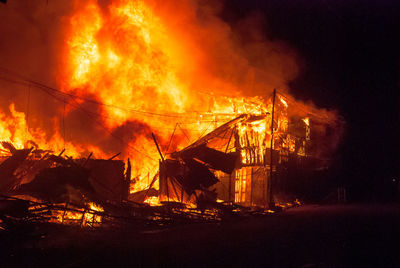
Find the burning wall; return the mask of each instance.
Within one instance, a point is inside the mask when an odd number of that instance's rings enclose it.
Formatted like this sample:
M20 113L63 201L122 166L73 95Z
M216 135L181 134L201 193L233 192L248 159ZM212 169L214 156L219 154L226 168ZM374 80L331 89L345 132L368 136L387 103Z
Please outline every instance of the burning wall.
M9 40L0 43L1 87L4 93L0 99L1 118L0 139L12 142L21 149L30 139L41 148L59 151L66 147L66 155L77 156L94 152L95 157L109 157L120 151L123 159L132 158L133 191L145 189L158 168L158 153L151 138L151 132L155 133L164 153L169 153L184 147L211 130L243 113L264 114L272 109L265 100L271 93L273 88L287 88L287 83L296 77L299 72L296 55L286 44L266 39L255 19L248 19L232 26L218 17L223 6L201 1L167 1L87 0L83 1L55 1L28 3L12 1L0 7L0 13L4 22L0 27L0 34ZM291 100L299 108L295 113L302 117L308 114L324 114L328 123L335 122L337 114ZM27 76L43 83L33 83ZM285 123L283 116L279 122ZM172 131L175 137L170 140Z
M267 206L273 199L277 202L287 199L295 200L292 193L286 190L290 172L296 172L299 180L304 178L299 170L304 170L309 173L327 167L326 159L321 159L317 152L310 147L311 143L318 148L321 144L321 137L327 137L326 133L320 130L323 124L325 128L329 125L321 123L320 118L314 117L310 118L288 117L291 106L274 92L272 100L273 109L270 114L260 115L243 114L216 129L182 150L171 154L172 159L163 160L160 164L160 200L188 201L193 197L199 202L201 193L211 194L210 198L217 198L223 201L249 206ZM318 121L320 129L310 131ZM182 191L182 196L173 193ZM275 99L281 100L281 103L275 103ZM269 190L273 184L274 191ZM182 200L185 194L186 200Z

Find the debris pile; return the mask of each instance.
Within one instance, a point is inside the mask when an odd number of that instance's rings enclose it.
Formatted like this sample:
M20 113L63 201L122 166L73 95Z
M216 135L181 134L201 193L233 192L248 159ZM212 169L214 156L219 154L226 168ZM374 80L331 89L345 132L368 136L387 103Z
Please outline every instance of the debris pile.
M163 201L154 206L142 202L146 197L156 196L160 193L150 186L148 190L129 194L130 179L129 168L125 171L124 161L109 159L91 159L91 153L86 159L73 159L60 153L56 155L49 151L44 151L33 147L29 149L17 149L10 143L2 142L2 160L0 167L0 227L2 231L13 230L19 226L27 224L42 225L68 225L92 228L161 227L176 224L194 223L198 222L211 223L254 215L264 215L269 213L261 209L248 208L225 202L216 202L216 195L211 191L205 191L198 196L195 204L185 204L181 202L169 201ZM170 175L172 169L176 173L174 177L181 182L186 192L193 192L201 187L205 187L218 181L214 175L200 163L195 160L188 158L183 167L179 162L169 159L165 162L164 168L168 169ZM192 172L197 170L204 171L200 177L207 179L198 180L199 175ZM205 148L204 153L215 153ZM183 180L187 177L196 179L190 180ZM217 166L217 162L210 164ZM180 172L186 176L180 176Z

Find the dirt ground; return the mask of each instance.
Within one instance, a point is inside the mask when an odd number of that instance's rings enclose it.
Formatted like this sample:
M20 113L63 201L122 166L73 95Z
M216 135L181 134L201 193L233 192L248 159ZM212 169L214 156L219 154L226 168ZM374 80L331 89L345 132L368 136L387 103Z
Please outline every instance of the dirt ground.
M400 267L400 204L350 204L348 205L306 205L269 216L249 218L216 224L192 224L161 229L105 231L99 232L88 232L73 228L69 229L37 230L27 230L9 235L2 235L0 265L4 267L308 267Z

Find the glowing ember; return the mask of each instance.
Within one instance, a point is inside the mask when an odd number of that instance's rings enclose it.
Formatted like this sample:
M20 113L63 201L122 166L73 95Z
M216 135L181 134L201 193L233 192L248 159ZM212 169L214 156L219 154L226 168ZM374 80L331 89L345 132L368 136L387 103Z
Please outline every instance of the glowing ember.
M309 126L310 122L309 124L309 119L307 116L306 118L302 119L304 123L308 126Z
M288 103L282 98L284 97L279 96L279 98L283 105L287 108L288 107Z
M153 196L151 197L147 197L144 202L145 203L149 204L153 206L156 206L160 205L159 198L157 197Z
M59 223L68 224L79 225L83 227L88 226L95 227L95 225L101 224L102 220L102 216L95 213L92 211L98 212L102 212L104 211L101 206L91 202L87 204L91 210L74 209L73 211L67 209L69 207L64 205L66 209L64 210L59 210L53 211L53 218L52 222Z

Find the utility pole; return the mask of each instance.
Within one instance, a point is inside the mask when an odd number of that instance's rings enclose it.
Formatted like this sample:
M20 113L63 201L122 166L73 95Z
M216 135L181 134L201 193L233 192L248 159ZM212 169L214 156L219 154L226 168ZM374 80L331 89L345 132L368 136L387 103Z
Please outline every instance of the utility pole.
M273 94L272 104L271 123L271 133L270 152L270 176L268 185L267 189L268 197L268 204L269 208L273 208L275 206L273 198L273 172L273 150L274 142L273 144L274 132L274 112L276 93L276 89L274 89Z

